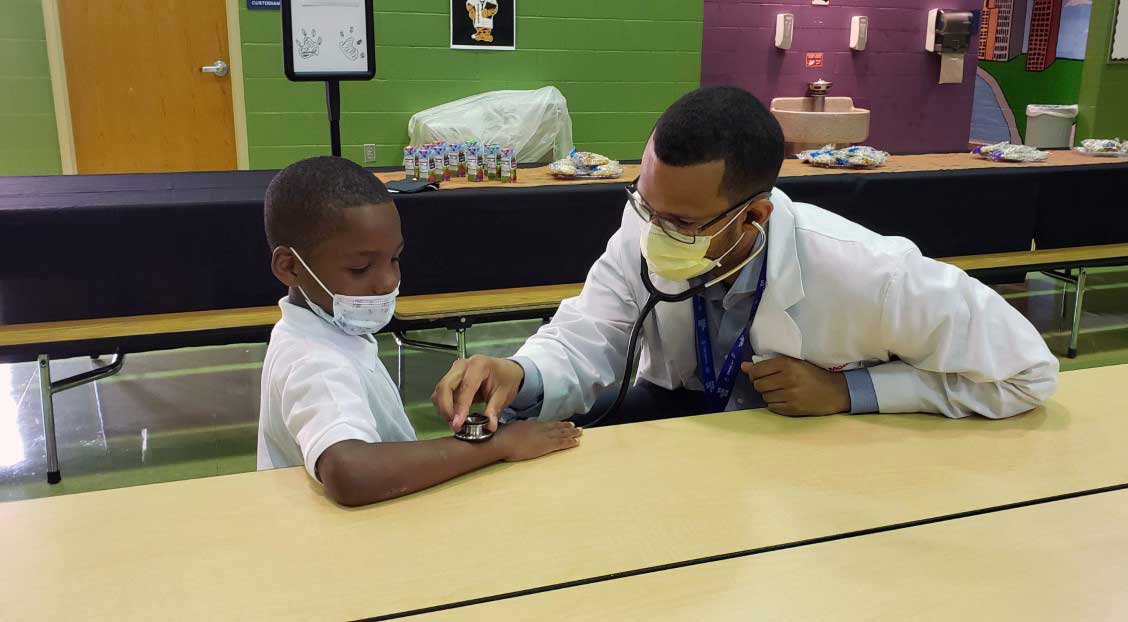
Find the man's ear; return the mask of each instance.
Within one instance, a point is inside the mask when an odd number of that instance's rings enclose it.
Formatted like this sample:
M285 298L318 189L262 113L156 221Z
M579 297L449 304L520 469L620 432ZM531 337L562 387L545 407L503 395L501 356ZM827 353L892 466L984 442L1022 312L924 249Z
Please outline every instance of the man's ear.
M289 247L279 246L273 250L271 261L271 269L276 278L288 287L293 288L298 286L297 261Z
M766 197L752 203L746 213L746 217L747 221L756 221L762 226L766 226L774 207L770 199Z

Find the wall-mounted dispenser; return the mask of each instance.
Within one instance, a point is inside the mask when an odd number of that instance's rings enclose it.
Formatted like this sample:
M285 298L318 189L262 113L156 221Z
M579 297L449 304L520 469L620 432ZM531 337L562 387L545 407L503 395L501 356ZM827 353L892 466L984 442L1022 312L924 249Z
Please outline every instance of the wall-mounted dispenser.
M941 60L939 84L962 83L963 77L965 56L970 47L971 37L977 26L977 14L970 11L960 11L931 9L927 17L925 51L941 54Z
M853 16L851 20L850 37L849 42L851 50L860 51L865 51L868 40L868 17L864 16Z
M780 49L787 50L791 48L793 40L794 28L794 14L784 14L776 15L775 46Z

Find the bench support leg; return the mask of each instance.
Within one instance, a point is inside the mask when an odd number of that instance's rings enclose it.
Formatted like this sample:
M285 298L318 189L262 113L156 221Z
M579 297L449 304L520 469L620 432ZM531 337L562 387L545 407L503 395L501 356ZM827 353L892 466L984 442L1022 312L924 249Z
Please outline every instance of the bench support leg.
M60 392L116 374L123 368L125 354L118 352L111 363L58 381L52 381L50 370L50 358L46 354L38 357L41 394L41 403L48 469L47 479L49 484L57 484L62 480L58 461L57 446L53 408L53 395Z
M408 338L404 332L397 331L392 333L397 346L397 378L400 394L402 399L405 388L405 361L404 350L411 350L451 354L459 358L465 358L466 351L465 330L460 328L456 332L458 344L454 345L430 342Z
M399 338L399 333L394 333L395 340L397 348L397 386L400 395L401 401L404 397L405 377L405 348Z
M1086 268L1082 267L1078 271L1075 288L1075 298L1073 310L1073 318L1070 337L1069 346L1067 354L1068 358L1076 358L1082 311L1083 300L1085 288L1087 272Z

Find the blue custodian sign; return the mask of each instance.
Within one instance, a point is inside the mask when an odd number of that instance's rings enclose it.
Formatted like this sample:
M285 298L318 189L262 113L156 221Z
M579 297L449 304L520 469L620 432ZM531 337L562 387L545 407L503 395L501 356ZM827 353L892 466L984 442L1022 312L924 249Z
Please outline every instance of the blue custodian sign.
M280 10L281 6L281 0L247 0L247 9L252 10Z

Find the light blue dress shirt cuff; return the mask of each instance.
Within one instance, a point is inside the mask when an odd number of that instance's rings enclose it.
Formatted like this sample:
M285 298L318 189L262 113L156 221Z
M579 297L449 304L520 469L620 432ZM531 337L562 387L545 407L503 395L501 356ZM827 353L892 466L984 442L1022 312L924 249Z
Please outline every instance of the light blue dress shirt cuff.
M524 374L524 379L521 388L508 409L512 414L507 413L506 420L514 419L535 418L539 416L544 397L543 380L540 371L533 361L524 357L512 357L511 359L522 367Z
M876 392L868 369L862 368L843 372L847 382L851 405L850 414L863 414L879 412L879 405Z

